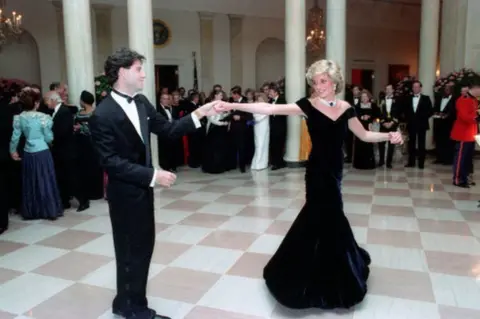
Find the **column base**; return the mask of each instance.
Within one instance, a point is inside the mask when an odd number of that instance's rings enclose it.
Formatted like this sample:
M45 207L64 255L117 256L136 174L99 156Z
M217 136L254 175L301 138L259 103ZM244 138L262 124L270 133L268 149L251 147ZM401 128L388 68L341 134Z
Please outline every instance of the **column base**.
M302 168L306 167L307 161L290 162L286 161L285 160L286 167L289 168Z

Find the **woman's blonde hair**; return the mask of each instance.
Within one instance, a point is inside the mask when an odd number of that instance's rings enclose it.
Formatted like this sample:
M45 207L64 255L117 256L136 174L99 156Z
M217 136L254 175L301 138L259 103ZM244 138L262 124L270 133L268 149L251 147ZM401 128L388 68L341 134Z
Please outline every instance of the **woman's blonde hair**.
M306 75L307 82L311 87L313 84L313 79L316 75L323 74L328 75L335 85L335 94L338 94L343 91L344 87L344 81L341 67L335 61L323 59L315 62L308 68Z
M255 101L259 101L260 98L261 100L262 98L263 102L268 102L268 98L267 95L262 92L255 92Z

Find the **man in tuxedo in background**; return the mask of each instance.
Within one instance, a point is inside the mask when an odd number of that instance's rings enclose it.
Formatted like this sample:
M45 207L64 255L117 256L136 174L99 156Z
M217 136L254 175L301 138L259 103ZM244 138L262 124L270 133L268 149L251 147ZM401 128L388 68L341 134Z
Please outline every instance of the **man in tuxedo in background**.
M419 81L415 81L412 86L413 96L405 100L405 104L403 106L403 112L407 127L409 137L408 144L408 162L404 167L414 167L418 157L418 168L423 169L426 155L426 132L430 129L429 120L433 113L432 103L430 97L421 93L422 89L422 83ZM418 150L415 148L418 142Z
M63 100L59 94L55 91L49 91L44 98L45 103L52 113L53 125L52 129L54 137L51 150L54 162L58 186L62 203L64 209L71 208L70 199L73 195L73 184L74 180L73 176L75 163L75 150L76 150L74 138L74 117L69 107L63 104Z
M452 89L450 86L446 86L442 95L436 98L434 110L434 134L436 157L435 164L451 165L453 161L455 143L450 138L450 136L455 118L455 103L456 99L452 93Z
M179 120L170 122L139 92L143 89L145 76L143 68L144 55L123 47L108 57L105 63L105 73L113 89L110 95L104 98L90 119L90 128L94 146L99 155L100 161L108 176L108 184L107 193L116 259L117 285L117 292L112 308L114 314L129 319L169 319L160 315L148 307L146 292L150 262L154 249L155 240L154 195L153 188L156 183L167 188L174 183L176 176L170 172L152 168L149 134L154 132L161 138L178 138L201 127L200 118L209 115L207 110L215 111L212 105L208 104L198 108L190 115Z
M229 159L229 168L234 169L238 166L241 172L245 174L248 157L247 156L248 135L247 132L247 122L253 120L253 114L241 111L234 110L223 120L226 121L230 121L230 133L232 138L231 147L231 159ZM234 86L231 90L231 101L235 103L248 103L247 99L242 94L242 88L239 86Z
M284 157L286 140L287 134L287 116L283 115L270 115L269 122L270 120L270 133L269 152L270 162L272 166L271 170L277 170L286 167L283 157ZM272 104L286 104L285 97L281 96L278 88L274 83L269 86L268 96Z
M393 132L397 131L399 123L399 118L398 114L399 108L399 102L395 100L394 95L393 97L394 92L393 85L387 84L385 91L385 98L381 101L380 106L381 115L380 120L380 132ZM392 168L392 163L395 145L388 142L382 142L378 144L379 148L379 162L378 166L380 167L385 164L385 147L387 144L387 158L386 160L387 168Z

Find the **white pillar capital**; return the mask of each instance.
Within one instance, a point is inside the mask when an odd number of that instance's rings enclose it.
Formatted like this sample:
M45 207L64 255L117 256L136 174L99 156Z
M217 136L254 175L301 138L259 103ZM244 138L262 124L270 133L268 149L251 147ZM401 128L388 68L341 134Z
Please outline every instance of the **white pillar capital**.
M346 0L327 0L326 9L326 59L332 60L338 63L342 70L343 79L345 80L346 66L346 26L347 28L346 15L347 5ZM344 97L344 91L339 94L340 99Z
M94 82L93 61L92 42L90 0L63 0L62 4L65 40L65 48L67 67L67 74L69 94L69 103L77 105L82 91L86 90L94 94Z
M155 74L155 59L154 52L153 29L152 0L128 0L128 20L129 42L130 49L134 50L143 55L145 59L143 66L146 76L143 93L153 105L156 105ZM155 168L159 167L157 136L152 134L151 136L152 162Z
M290 104L305 96L305 86L306 40L306 32L305 28L306 18L306 11L305 0L285 0L285 10L286 14L285 21L285 43L286 47L285 64L286 73L285 75L286 99ZM286 162L291 164L298 163L300 158L301 128L301 120L300 116L288 116L287 123L287 131L286 150L284 158Z

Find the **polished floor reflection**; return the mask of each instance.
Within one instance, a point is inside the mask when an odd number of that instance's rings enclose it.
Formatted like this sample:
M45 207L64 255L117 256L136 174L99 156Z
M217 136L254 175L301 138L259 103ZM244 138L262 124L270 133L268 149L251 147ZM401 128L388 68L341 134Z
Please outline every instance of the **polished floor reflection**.
M262 268L279 244L303 203L303 170L264 171L253 174L231 174L212 176L193 171L181 172L175 186L167 190L156 189L157 244L151 268L148 293L151 307L175 319L281 319L285 318L424 319L480 319L480 212L477 206L480 195L480 186L462 190L451 185L451 167L432 166L424 170L404 169L365 171L346 170L343 186L345 209L359 243L369 251L372 257L372 270L369 282L369 293L364 303L350 311L334 312L307 311L299 312L286 310L277 304L268 293L261 278ZM0 318L69 318L112 318L110 307L115 285L114 253L106 202L100 201L93 204L90 210L80 213L68 211L65 217L55 222L41 221L25 222L14 217L11 229L0 237Z

